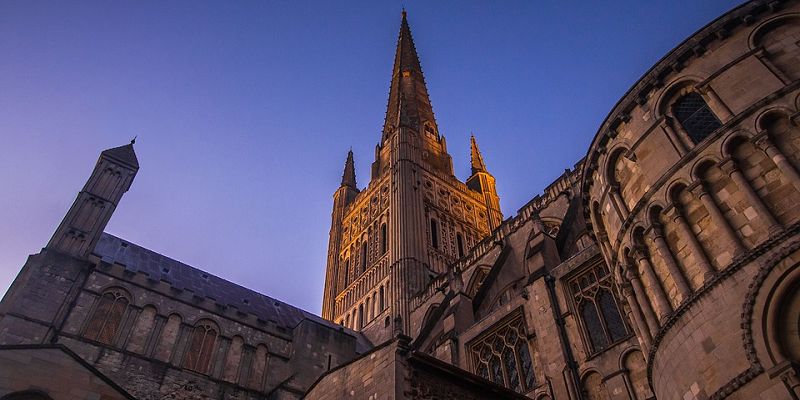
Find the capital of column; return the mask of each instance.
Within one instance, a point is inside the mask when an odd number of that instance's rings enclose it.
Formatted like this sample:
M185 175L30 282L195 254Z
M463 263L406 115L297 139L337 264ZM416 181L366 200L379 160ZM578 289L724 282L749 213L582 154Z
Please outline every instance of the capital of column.
M764 151L769 152L768 148L769 149L775 147L770 139L767 130L762 130L757 133L751 140L754 144L757 147Z
M692 192L694 195L698 197L698 199L702 199L704 196L708 195L708 192L705 186L703 181L699 180L696 180L693 184L688 187L688 190Z
M679 223L683 220L683 216L680 210L680 204L672 203L668 208L664 210L664 215L668 218L673 220L673 222Z
M663 239L665 235L664 232L663 224L659 223L652 223L649 229L649 233L652 239L657 242L659 240Z
M646 249L644 245L636 245L632 250L632 255L637 262L641 262L643 260L647 260L647 253Z
M732 177L735 174L741 172L736 162L732 157L728 157L722 161L719 165L720 169L725 173Z
M631 283L632 283L637 280L638 280L638 275L630 265L626 265L625 269L624 270L624 276L626 280L626 282Z

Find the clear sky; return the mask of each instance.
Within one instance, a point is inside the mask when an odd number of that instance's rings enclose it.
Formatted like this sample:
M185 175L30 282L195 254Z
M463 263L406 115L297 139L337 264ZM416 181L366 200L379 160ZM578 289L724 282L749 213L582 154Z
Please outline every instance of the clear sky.
M29 255L45 245L89 175L101 150L127 143L135 135L141 170L105 230L135 243L318 314L323 286L332 194L339 184L346 152L352 145L360 187L365 186L386 108L391 68L400 20L401 1L108 1L86 2L3 0L0 6L0 293L4 293ZM608 1L405 1L405 5L440 130L446 137L459 179L469 175L469 134L474 131L490 171L496 176L503 212L508 217L583 156L600 123L619 98L655 62L691 34L738 3L730 0Z

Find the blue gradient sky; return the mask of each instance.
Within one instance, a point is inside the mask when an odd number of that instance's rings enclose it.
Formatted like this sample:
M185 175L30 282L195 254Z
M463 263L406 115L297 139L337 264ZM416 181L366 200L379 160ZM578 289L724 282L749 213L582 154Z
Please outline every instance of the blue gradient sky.
M401 2L217 1L58 2L1 0L0 5L0 167L0 293L4 293L28 255L45 245L90 173L101 150L127 143L135 135L141 170L107 228L108 232L245 286L315 312L320 312L332 194L338 186L347 149L353 147L360 187L365 185L386 108L392 59L400 20ZM547 1L483 2L406 0L405 4L441 132L446 136L458 178L468 176L469 132L474 131L491 172L496 176L504 213L509 216L584 155L599 124L619 98L652 64L689 35L738 3L729 0L590 2Z

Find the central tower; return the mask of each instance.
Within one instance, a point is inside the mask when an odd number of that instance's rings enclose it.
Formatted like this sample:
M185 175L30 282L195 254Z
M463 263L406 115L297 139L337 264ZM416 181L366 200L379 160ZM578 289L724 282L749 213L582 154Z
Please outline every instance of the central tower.
M435 119L419 60L404 10L402 17L393 68L386 116L380 142L376 147L369 185L361 191L357 188L352 151L348 153L341 184L334 196L322 314L325 318L363 332L375 342L384 341L398 331L414 337L409 319L412 298L435 277L448 272L448 266L461 257L503 221L493 177L488 172L473 136L471 144L472 174L465 185L454 176L452 161Z

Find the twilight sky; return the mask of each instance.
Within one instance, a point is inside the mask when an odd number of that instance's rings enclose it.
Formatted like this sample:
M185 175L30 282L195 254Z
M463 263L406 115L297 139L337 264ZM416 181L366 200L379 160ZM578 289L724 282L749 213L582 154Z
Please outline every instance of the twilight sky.
M0 293L4 293L29 255L45 245L89 175L101 150L127 143L135 135L141 169L106 230L127 240L318 314L320 308L333 192L339 183L346 152L352 145L360 187L367 185L369 167L382 126L400 17L401 1L135 1L60 2L0 0L0 178ZM507 218L584 155L600 123L619 98L648 68L685 38L738 3L730 0L692 0L596 2L582 1L405 1L405 5L440 130L446 137L459 179L469 175L469 133L474 131L490 171L496 176L503 211Z

